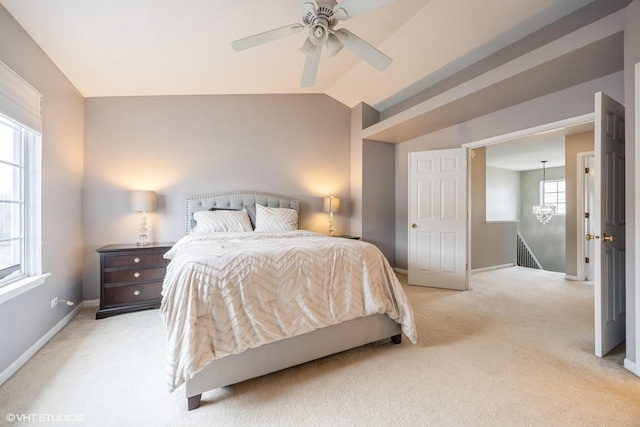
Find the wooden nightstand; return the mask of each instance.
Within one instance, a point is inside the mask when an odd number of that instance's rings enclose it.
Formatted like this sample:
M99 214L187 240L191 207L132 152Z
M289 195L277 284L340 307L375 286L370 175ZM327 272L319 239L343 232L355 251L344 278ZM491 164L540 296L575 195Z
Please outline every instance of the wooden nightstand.
M153 243L148 246L138 246L131 244L108 245L96 250L100 253L100 308L96 314L96 320L118 314L159 307L161 302L161 291L168 261L162 256L172 247L173 243Z

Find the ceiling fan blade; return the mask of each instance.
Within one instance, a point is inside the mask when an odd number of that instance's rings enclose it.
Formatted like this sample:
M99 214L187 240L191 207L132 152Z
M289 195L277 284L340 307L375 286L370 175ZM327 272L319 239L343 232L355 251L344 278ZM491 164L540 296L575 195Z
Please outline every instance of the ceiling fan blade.
M385 70L392 62L392 59L351 32L345 29L338 29L334 33L347 49L377 69L381 71Z
M300 4L303 11L303 16L308 13L310 13L314 14L318 8L318 3L314 0L297 0Z
M330 57L332 57L341 51L344 46L337 36L335 34L331 33L328 37L327 41L325 45L329 54Z
M241 51L247 49L282 38L296 33L301 31L304 29L304 25L300 24L294 24L268 31L231 42L231 46L237 51Z
M346 20L367 12L379 7L393 2L395 0L344 0L334 6L333 13L334 11L333 17L340 20Z
M320 58L322 50L320 47L316 47L316 52L311 55L307 55L305 61L304 69L301 83L301 87L314 87L316 79L319 65Z

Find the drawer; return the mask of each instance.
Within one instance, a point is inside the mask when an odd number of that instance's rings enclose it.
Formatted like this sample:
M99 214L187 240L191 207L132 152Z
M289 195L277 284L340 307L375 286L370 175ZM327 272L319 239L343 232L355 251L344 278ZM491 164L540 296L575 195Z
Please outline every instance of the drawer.
M127 285L122 285L109 287L105 287L104 292L104 306L111 306L136 303L145 301L156 300L161 301L162 282L154 282L152 283L135 284Z
M166 269L165 267L158 267L160 268L134 269L121 270L115 271L105 272L105 284L121 283L126 282L142 282L156 280L162 281L165 275Z
M110 255L105 257L105 268L131 267L142 266L166 265L167 261L163 258L164 252L160 253L144 253L121 255Z

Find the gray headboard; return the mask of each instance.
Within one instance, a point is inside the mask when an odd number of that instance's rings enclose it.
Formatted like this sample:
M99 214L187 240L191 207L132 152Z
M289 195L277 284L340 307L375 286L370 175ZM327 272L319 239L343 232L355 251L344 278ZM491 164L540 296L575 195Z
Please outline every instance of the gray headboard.
M300 228L300 201L269 194L252 192L235 192L233 193L227 193L188 198L186 205L186 234L189 234L194 225L193 214L198 211L207 210L215 207L222 209L242 209L246 207L255 209L256 203L267 207L290 208L295 209L298 213L298 225Z

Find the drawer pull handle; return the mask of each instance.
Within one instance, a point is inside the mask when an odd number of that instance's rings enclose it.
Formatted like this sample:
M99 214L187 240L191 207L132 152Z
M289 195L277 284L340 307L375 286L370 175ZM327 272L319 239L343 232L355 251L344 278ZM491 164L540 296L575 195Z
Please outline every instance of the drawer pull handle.
M141 292L139 290L135 290L134 293L135 296L139 296Z
M139 257L137 257L133 260L135 264L140 263L141 259Z
M134 275L135 278L139 278L141 275L141 273L139 272L135 272Z

